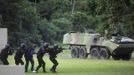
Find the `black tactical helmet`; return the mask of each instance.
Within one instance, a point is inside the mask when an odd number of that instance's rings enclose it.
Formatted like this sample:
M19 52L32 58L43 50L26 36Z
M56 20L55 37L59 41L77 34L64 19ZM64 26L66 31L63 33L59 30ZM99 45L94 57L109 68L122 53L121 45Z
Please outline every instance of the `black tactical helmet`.
M21 46L23 48L27 47L26 46L25 43L21 43L20 47Z
M8 44L6 44L5 47L8 48L11 46Z
M32 47L35 48L36 48L36 44L33 44Z
M49 45L46 41L43 45L43 47L47 48Z
M56 45L55 43L54 48L57 49L58 47L57 43Z

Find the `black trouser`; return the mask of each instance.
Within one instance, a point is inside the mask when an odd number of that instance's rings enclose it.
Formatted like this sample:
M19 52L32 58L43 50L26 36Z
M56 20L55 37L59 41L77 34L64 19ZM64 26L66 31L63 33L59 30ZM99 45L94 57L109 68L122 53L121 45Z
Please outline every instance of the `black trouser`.
M35 70L34 69L34 62L33 58L31 59L30 59L26 56L25 57L25 62L26 60L25 68L25 72L29 71L28 70L29 62L31 63L31 71Z
M38 55L37 60L38 58L38 62L39 66L38 64L36 71L38 72L38 70L42 67L43 68L43 72L46 72L45 67L46 64L42 57L39 57Z
M55 71L57 66L58 66L58 63L55 57L51 57L49 58L54 65L52 66L51 70Z
M1 60L4 66L5 65L9 65L9 63L7 59L8 58L1 58Z
M22 64L20 65L24 65L24 63L22 59L22 58L17 57L13 58L15 59L15 64L17 65Z

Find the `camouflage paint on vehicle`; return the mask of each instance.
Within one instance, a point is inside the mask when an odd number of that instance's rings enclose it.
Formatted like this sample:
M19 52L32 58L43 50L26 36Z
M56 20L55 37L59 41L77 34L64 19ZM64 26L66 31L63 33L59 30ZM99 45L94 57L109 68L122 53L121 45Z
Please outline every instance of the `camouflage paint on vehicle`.
M95 53L97 53L93 55L98 55L98 57L102 57L101 56L100 54L102 53L103 57L107 55L107 58L110 58L108 57L115 55L113 54L118 55L121 57L119 58L123 58L120 56L125 55L123 56L127 55L131 55L131 54L134 49L134 40L129 38L124 38L123 36L119 39L121 40L116 40L115 37L111 39L105 39L105 37L101 37L101 35L97 33L84 33L74 32L70 33L66 33L63 38L63 44L69 45L71 47L69 48L73 48L70 50L76 50L71 52L73 52L78 55L76 56L79 57L79 56L82 57L78 54L84 55L84 59L86 54L81 54L81 53L83 49L83 52L88 54ZM116 38L118 38L117 36ZM93 52L92 50L93 48Z

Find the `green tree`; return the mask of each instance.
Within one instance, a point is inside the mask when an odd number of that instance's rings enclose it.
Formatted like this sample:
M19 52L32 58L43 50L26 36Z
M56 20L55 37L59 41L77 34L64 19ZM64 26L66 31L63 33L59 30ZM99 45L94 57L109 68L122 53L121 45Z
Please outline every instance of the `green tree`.
M72 14L72 20L71 18L72 23L72 27L71 25L72 30L77 31L83 32L88 31L91 29L94 29L95 31L96 23L96 19L92 16L90 16L84 13L81 12L77 12Z

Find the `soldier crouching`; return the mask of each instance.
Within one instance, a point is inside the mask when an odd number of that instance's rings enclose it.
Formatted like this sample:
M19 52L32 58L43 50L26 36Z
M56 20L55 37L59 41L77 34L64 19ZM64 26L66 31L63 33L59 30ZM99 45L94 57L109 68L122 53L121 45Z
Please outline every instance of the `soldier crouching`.
M50 70L55 73L56 72L56 68L58 65L58 63L56 59L58 53L62 52L62 48L58 48L60 47L58 45L54 45L54 47L49 49L48 51L49 55L49 58L50 60L53 64L52 68Z
M24 57L25 55L25 62L26 60L25 68L25 72L29 71L28 70L29 62L31 63L31 71L34 72L34 61L33 57L34 51L36 47L36 45L34 43L32 46L32 48L31 48L26 51Z
M15 64L17 65L22 64L20 65L24 65L24 63L22 59L23 56L25 51L26 51L26 46L23 42L21 45L17 50L15 54L14 60L15 58Z
M8 55L12 54L11 51L12 53L11 49L12 50L9 44L8 44L5 46L6 47L2 49L0 54L0 58L4 66L5 65L9 65L9 63L7 59L8 57Z
M45 60L44 62L43 57L47 50L49 45L47 44L49 43L44 43L44 46L40 48L37 54L37 56L38 64L39 64L36 69L36 72L38 72L38 70L42 67L43 68L43 72L46 73L45 67L46 65Z

